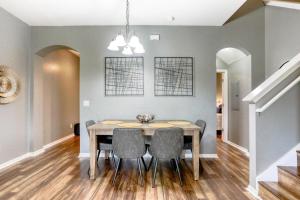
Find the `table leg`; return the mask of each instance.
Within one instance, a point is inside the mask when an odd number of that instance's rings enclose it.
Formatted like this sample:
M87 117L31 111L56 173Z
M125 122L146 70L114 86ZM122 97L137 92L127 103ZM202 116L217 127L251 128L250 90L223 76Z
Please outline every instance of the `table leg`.
M96 132L93 130L91 130L90 133L90 179L95 179L96 177L96 155L97 149Z
M193 166L194 180L199 180L199 155L200 151L199 136L199 131L197 130L195 130L193 136L193 150L192 148L193 156Z

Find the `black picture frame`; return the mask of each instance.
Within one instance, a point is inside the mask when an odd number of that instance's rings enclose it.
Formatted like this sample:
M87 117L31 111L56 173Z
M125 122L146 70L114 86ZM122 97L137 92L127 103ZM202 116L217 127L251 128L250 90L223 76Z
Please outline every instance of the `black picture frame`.
M138 56L136 57L105 57L105 96L144 96L144 57ZM130 87L127 87L129 83Z
M192 57L154 57L154 95L157 96L166 96L189 97L194 96L194 58ZM185 60L190 62L184 63L183 62L183 66L178 66L179 68L184 67L188 67L189 69L188 70L189 74L182 73L182 74L185 74L187 79L184 81L188 81L184 84L185 88L181 91L179 92L174 90L179 89L179 88L183 86L181 85L177 88L173 85L167 85L173 80L167 80L169 82L159 83L158 82L161 78L165 80L167 78L171 79L172 75L170 74L169 77L159 77L161 74L158 73L158 68L162 69L162 66L158 67L159 61L162 59L166 59L170 61L170 63L174 62L177 63L176 60ZM182 72L177 71L173 71L176 75L176 73L179 74ZM163 91L158 89L160 86L164 88ZM173 88L173 92L168 90ZM170 72L171 74L172 72L172 71L169 70ZM162 86L158 84L163 84Z

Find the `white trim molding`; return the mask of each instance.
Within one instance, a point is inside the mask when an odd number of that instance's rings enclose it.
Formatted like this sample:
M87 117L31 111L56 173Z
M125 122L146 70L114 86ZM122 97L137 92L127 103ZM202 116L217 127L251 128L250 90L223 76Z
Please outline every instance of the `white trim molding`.
M243 99L243 101L251 103L256 103L261 99L284 80L292 74L298 69L300 68L300 54L298 54L293 58L289 61L289 62L285 64L285 66L278 70L267 79L250 93Z
M278 182L278 166L297 166L297 150L299 150L300 148L300 143L299 143L281 157L267 168L267 169L257 176L256 180L259 181L265 181Z
M300 82L300 76L298 76L298 77L282 90L275 96L263 106L260 108L256 109L256 112L261 113L265 111L267 109L281 97L287 92Z
M53 142L43 146L42 148L33 152L29 152L22 155L18 157L8 161L2 164L0 164L0 171L5 170L5 169L14 165L26 159L27 159L38 156L43 153L48 149L71 138L74 137L74 134L71 134L67 136L57 140Z
M14 165L19 162L26 159L31 157L31 153L27 153L25 154L24 154L15 158L4 163L0 165L0 171L5 169L13 165Z
M73 133L71 134L70 134L62 138L48 144L43 146L43 149L47 149L52 147L65 141L75 136L74 135Z
M248 185L248 187L246 189L252 196L259 200L262 200L260 196L259 197L258 189L255 188L250 185Z
M228 141L223 141L226 143L241 151L241 152L245 154L245 156L249 157L250 155L249 150L241 146L236 144L237 143L230 142L232 141L226 140Z
M223 140L224 142L228 140L228 136L229 118L229 83L228 70L226 69L217 69L217 73L222 73L223 75L222 93L223 99L223 113L222 118L223 136Z

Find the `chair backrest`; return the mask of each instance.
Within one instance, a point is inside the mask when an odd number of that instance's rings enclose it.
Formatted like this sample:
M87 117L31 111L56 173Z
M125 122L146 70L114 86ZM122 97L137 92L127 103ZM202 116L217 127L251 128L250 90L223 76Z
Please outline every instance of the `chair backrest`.
M97 123L93 120L88 120L90 121L86 121L86 126L88 134L89 136L89 133L88 128L93 125Z
M156 129L154 134L152 138L150 149L153 156L160 159L171 159L176 158L180 156L182 152L184 143L184 130L180 128L164 128L160 129Z
M114 154L120 158L129 159L135 159L140 157L144 155L146 151L145 145L145 141L143 135L143 131L142 129L132 128L117 128L113 130L113 136L112 143Z
M206 122L202 120L197 120L195 124L200 127L200 138L199 136L200 142L204 134L206 127Z

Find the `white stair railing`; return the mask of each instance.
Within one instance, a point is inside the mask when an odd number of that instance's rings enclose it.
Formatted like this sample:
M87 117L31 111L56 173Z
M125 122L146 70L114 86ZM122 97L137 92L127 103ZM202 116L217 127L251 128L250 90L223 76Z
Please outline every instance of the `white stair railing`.
M256 109L257 114L258 113L261 113L265 111L267 109L274 103L282 96L296 85L300 82L300 76L297 77L297 78L282 90L275 96L263 106L260 108Z

